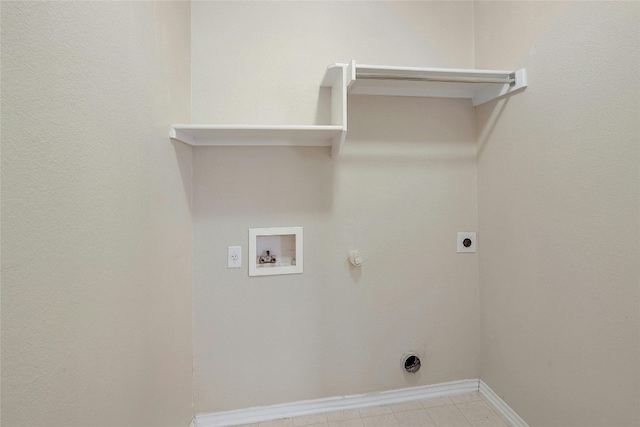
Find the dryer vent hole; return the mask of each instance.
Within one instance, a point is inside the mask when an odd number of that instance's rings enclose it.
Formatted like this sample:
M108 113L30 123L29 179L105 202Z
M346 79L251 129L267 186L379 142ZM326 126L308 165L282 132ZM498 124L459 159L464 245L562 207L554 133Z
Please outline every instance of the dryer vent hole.
M411 373L415 373L420 369L421 365L420 359L416 356L412 355L408 357L407 357L404 363L404 368L406 372Z

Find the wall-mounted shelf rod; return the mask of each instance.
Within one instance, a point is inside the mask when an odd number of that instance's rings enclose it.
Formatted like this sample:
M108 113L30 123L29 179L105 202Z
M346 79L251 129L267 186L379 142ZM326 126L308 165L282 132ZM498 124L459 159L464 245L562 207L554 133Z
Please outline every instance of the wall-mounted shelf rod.
M390 80L413 81L445 82L454 83L483 83L506 84L515 85L515 76L513 75L503 78L471 77L439 76L414 76L408 75L369 73L360 73L356 72L356 78L360 79L379 80Z

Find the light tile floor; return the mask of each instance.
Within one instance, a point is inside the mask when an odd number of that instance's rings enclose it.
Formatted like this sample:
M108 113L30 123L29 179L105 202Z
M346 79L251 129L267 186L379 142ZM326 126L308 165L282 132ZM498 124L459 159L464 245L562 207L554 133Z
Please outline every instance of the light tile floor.
M461 395L390 405L327 413L269 421L243 426L246 427L415 427L512 427L487 400L478 392Z

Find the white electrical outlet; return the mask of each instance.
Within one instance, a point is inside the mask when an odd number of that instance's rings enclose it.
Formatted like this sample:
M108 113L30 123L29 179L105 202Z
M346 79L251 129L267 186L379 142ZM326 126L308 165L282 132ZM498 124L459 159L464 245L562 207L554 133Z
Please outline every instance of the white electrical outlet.
M241 246L229 246L228 249L228 268L240 268L241 266Z
M476 248L477 238L475 232L458 232L457 237L457 253L476 253Z

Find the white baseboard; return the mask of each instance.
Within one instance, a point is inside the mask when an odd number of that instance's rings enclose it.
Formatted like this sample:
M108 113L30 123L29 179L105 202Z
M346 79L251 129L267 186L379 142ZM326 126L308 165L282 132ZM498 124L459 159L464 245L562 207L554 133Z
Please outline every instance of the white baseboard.
M295 417L342 410L356 409L375 406L401 403L416 400L420 400L474 392L479 390L479 381L475 379L458 381L440 384L358 395L344 396L295 402L262 407L258 407L229 411L200 414L196 414L196 427L210 427L233 426L277 419Z
M479 380L479 391L485 399L491 403L496 409L500 411L504 418L514 427L529 427L527 423L510 407L508 406L506 402L489 387L483 380Z
M234 426L284 418L289 418L322 413L401 403L405 402L449 396L479 391L502 415L513 427L528 427L527 423L496 394L484 381L475 379L459 381L359 395L344 396L294 402L290 403L220 412L197 414L194 419L195 423L192 427L211 427Z

